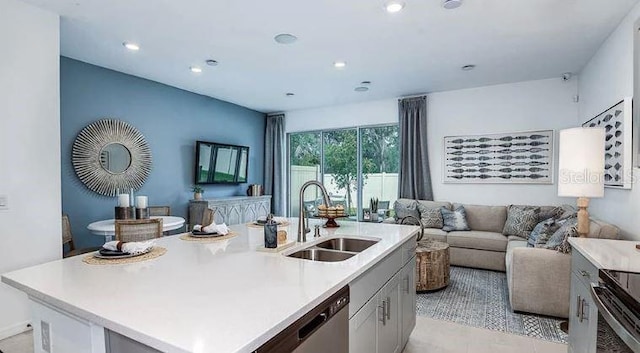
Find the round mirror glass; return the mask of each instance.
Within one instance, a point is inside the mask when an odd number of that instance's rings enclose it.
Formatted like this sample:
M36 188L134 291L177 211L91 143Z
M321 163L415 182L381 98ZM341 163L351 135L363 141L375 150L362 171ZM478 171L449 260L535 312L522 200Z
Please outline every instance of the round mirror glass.
M129 150L123 145L119 143L112 143L107 145L101 150L100 157L100 163L103 168L107 171L114 174L119 174L124 172L128 169L131 164L131 154Z

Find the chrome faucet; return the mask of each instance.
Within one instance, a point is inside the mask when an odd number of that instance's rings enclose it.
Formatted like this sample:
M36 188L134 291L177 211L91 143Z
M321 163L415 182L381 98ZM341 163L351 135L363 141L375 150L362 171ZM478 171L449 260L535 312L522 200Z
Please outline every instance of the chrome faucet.
M330 200L327 192L323 184L315 180L311 180L304 183L300 189L299 200L299 211L298 233L297 242L306 242L306 234L310 232L310 230L308 227L308 219L306 215L306 210L304 206L304 192L306 188L312 185L315 185L320 188L321 192L322 192L324 201L327 207L331 206L330 205Z

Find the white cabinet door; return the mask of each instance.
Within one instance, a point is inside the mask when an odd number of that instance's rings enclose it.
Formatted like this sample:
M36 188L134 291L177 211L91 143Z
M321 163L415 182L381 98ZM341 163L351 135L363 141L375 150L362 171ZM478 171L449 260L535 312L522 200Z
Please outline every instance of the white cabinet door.
M416 276L416 260L414 255L403 268L400 274L400 281L401 315L402 319L401 332L401 347L403 347L407 344L409 337L415 326L416 322Z
M590 290L577 276L574 272L571 277L569 327L569 353L595 353L596 349L597 324L598 316L597 306L592 301Z
M377 334L378 306L377 297L373 296L349 321L349 353L377 353Z
M398 273L381 289L378 295L378 328L377 332L378 344L378 353L398 353L401 351L400 332L401 328L400 299L400 278Z

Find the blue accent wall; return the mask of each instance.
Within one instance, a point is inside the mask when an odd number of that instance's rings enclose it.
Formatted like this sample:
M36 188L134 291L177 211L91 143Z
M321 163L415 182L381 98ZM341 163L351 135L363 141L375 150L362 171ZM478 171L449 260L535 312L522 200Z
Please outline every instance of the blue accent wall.
M265 114L223 101L185 91L180 89L64 57L60 58L61 109L62 210L69 215L77 247L99 246L104 242L104 238L90 233L85 227L93 221L113 218L115 198L98 195L84 186L76 175L71 162L72 145L77 135L86 125L105 117L118 119L130 123L144 135L151 149L153 161L151 173L146 182L136 195L148 195L150 205L171 205L172 214L187 218L188 202L193 196L191 189L194 179L195 140L200 140L250 146L248 183L236 185L205 185L204 198L245 195L247 186L253 183L263 184ZM205 80L210 78L203 74L193 80ZM185 69L185 75L192 74Z

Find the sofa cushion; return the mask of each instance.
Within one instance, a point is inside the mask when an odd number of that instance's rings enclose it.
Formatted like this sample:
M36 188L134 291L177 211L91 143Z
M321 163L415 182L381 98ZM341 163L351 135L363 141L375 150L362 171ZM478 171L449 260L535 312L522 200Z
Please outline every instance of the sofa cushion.
M507 219L504 225L502 232L505 235L512 235L519 236L527 240L527 238L538 222L538 216L540 211L540 207L528 206L522 206L510 205L507 214Z
M418 205L421 206L429 208L435 208L439 209L442 207L444 207L450 210L452 209L452 205L450 202L444 201L435 201L421 200L417 200Z
M468 223L470 228L473 230L493 232L502 232L507 216L507 208L504 206L496 206L470 205L466 204L462 205L465 209ZM459 206L462 204L454 204L454 208Z
M516 238L520 240L517 240L509 241L507 246L505 258L506 271L509 275L511 269L511 265L513 256L513 249L527 247L527 241L526 241L519 237L511 236L509 238Z
M425 228L424 231L424 238L420 241L432 240L436 241L447 242L447 237L448 233L440 229L429 228Z
M606 223L602 221L591 219L590 223L589 238L614 239L619 239L619 232L618 228L610 224Z
M418 210L418 204L416 200L408 199L397 199L394 204L394 208L396 220L398 223L404 218L408 216L412 216L417 219L408 219L402 224L407 224L418 225L418 221L420 218L420 214Z
M443 217L439 207L438 208L428 207L423 205L422 203L418 202L418 210L420 213L420 220L423 227L428 228L434 228L441 229L444 225L443 221Z
M447 240L450 246L463 248L483 250L498 251L504 252L506 250L508 241L507 237L497 232L477 231L474 230L470 231L453 231L448 233Z
M442 229L445 231L466 231L470 230L469 226L466 219L466 213L464 207L460 206L452 211L445 208L446 207L441 207L440 210L442 214L444 225Z

